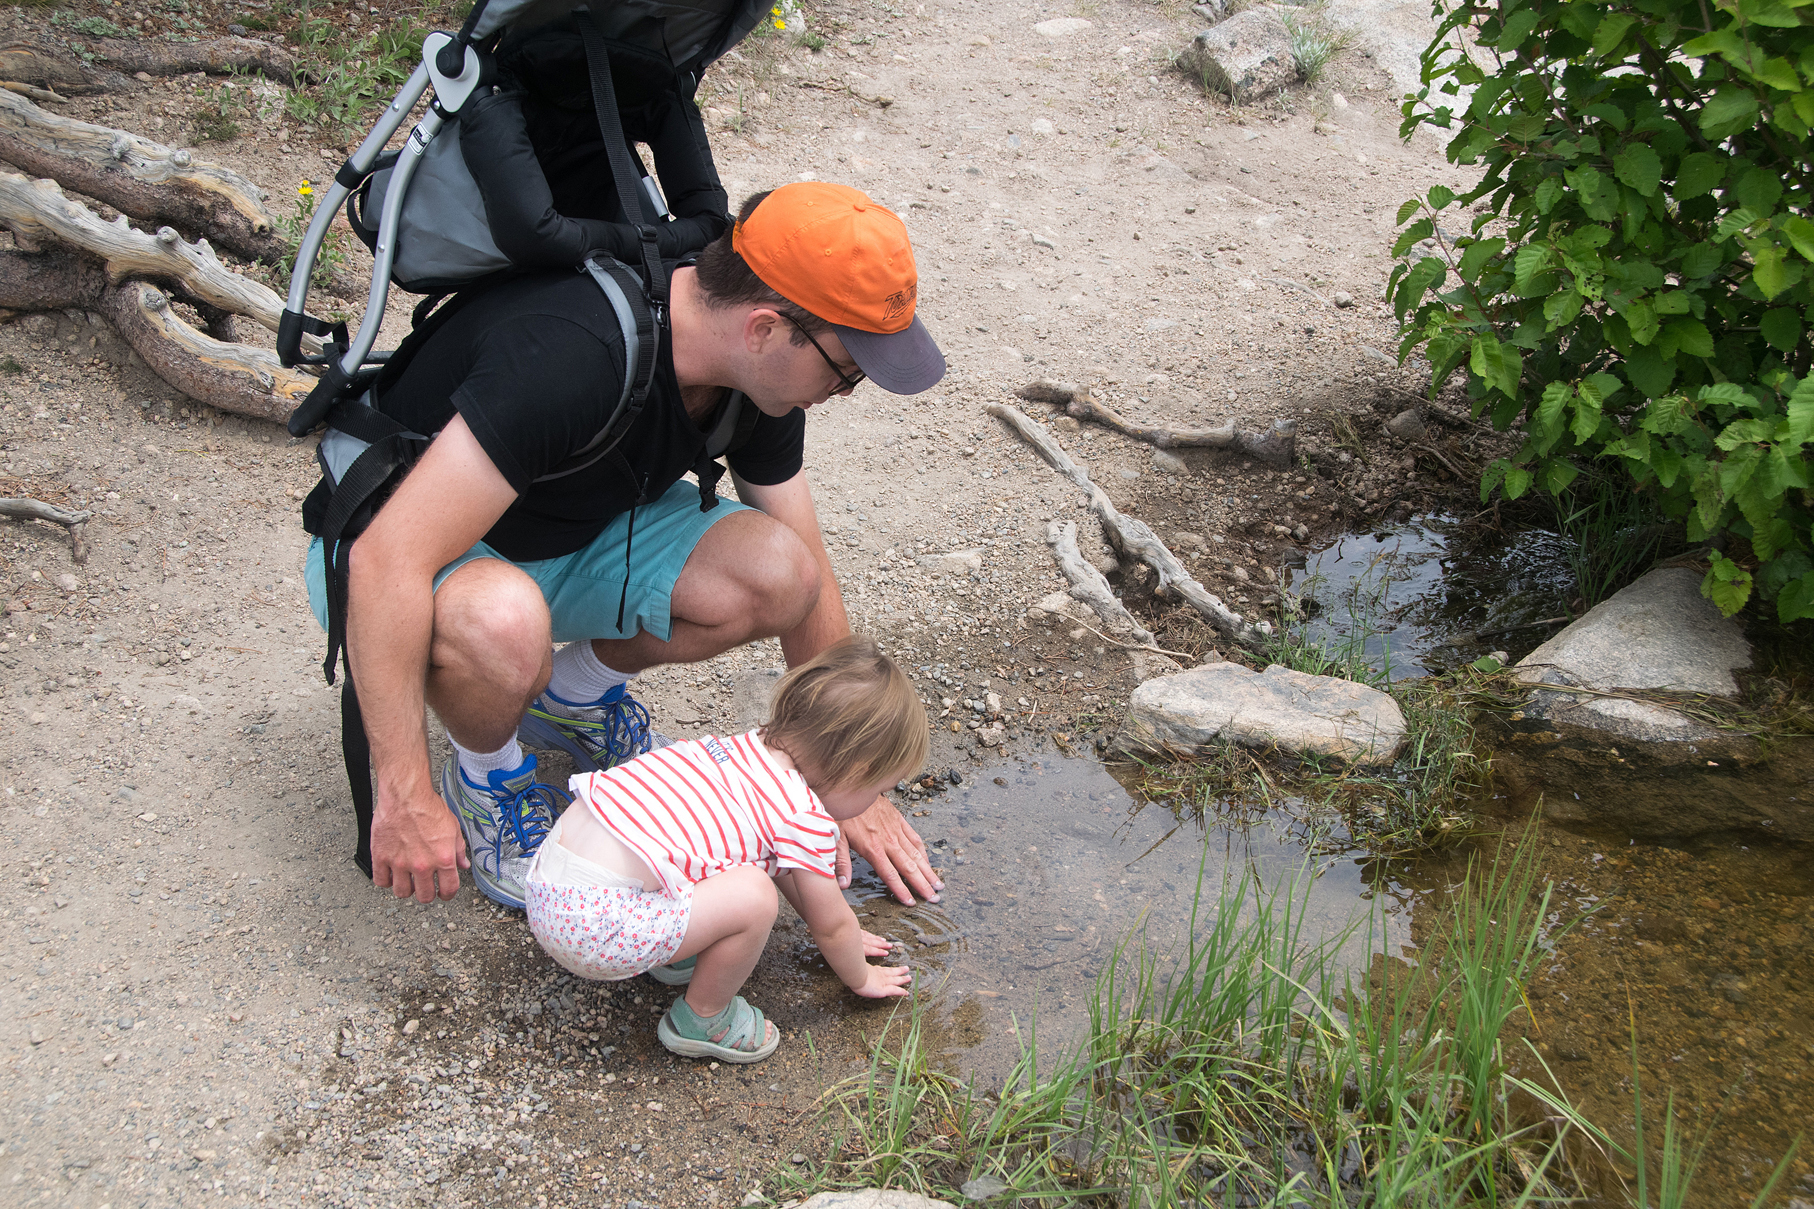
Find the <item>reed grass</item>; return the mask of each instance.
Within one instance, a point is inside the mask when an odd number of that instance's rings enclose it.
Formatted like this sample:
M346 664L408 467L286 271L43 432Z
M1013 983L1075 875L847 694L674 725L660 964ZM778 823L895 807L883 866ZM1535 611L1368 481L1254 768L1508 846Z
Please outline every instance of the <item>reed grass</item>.
M918 1006L901 1014L873 1048L869 1070L828 1090L820 1105L832 1142L825 1160L795 1178L789 1193L855 1187L901 1188L946 1198L998 1192L1023 1201L1167 1209L1171 1206L1519 1206L1554 1202L1575 1190L1563 1143L1586 1126L1559 1091L1511 1075L1502 1044L1545 944L1553 938L1548 890L1538 887L1527 847L1472 872L1455 898L1448 930L1415 967L1380 957L1367 979L1342 975L1336 957L1355 930L1314 937L1308 926L1308 875L1269 889L1248 876L1200 889L1182 951L1156 954L1137 927L1106 965L1093 992L1087 1037L1043 1055L1035 1031L1027 1031L1011 1075L987 1092L929 1066ZM1371 941L1385 934L1378 911L1361 921ZM1543 1107L1533 1120L1519 1115L1519 1102Z

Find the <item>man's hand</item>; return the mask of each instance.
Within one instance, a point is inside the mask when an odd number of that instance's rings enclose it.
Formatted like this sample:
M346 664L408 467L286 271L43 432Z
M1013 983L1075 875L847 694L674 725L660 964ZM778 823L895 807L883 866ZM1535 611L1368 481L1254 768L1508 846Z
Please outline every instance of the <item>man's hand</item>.
M451 900L459 889L459 870L471 867L459 822L439 796L430 790L411 799L379 804L374 816L372 830L373 884L390 889L397 898L414 897L424 905L436 899Z
M839 886L847 888L852 880L849 853L852 849L870 863L893 895L905 905L915 905L914 893L929 902L936 902L943 885L931 866L926 845L886 797L878 796L876 802L862 814L840 823L837 869Z

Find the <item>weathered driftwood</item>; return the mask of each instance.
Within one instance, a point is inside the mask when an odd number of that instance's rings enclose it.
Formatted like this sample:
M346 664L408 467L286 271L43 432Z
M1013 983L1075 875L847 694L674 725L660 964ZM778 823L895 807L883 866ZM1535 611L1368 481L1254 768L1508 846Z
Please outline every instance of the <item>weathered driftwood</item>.
M257 186L236 172L194 159L189 150L171 148L114 128L76 121L45 111L16 93L0 90L0 159L35 177L47 177L142 221L164 223L214 240L238 256L275 264L286 252Z
M1069 595L1094 610L1110 632L1129 632L1145 647L1151 647L1157 642L1154 634L1140 626L1115 595L1104 576L1083 558L1076 544L1076 522L1053 520L1049 522L1046 537L1060 571L1070 584Z
M0 251L0 308L18 312L78 308L97 311L108 318L136 353L166 382L197 400L239 414L274 420L282 420L317 380L306 374L282 367L271 351L212 338L186 323L170 309L168 299L153 286L134 280L113 286L101 264L75 251L53 249L37 253ZM229 331L230 317L192 299L217 337Z
M1211 429L1181 430L1135 424L1073 385L1040 380L1025 385L1016 393L1025 400L1064 406L1067 414L1081 422L1093 422L1162 449L1193 447L1228 448L1276 467L1289 467L1295 459L1295 421L1276 419L1265 434L1240 429L1233 420Z
M1249 648L1259 648L1272 632L1266 622L1249 623L1196 581L1147 524L1122 515L1103 490L1091 480L1086 469L1074 462L1038 423L1010 405L987 404L985 410L1008 423L1049 463L1088 495L1090 508L1100 517L1105 535L1122 555L1137 558L1156 570L1160 581L1154 592L1162 597L1174 594L1189 604L1226 637Z
M171 308L168 298L153 285L131 281L107 291L100 310L160 378L193 399L230 412L278 421L284 420L316 384L317 378L299 371L282 367L275 352L243 344L221 343L188 324Z
M79 248L102 260L113 284L132 278L154 279L180 291L184 295L219 309L248 316L274 332L277 328L284 301L266 285L227 269L205 240L186 243L174 229L165 226L155 236L133 228L123 217L108 223L83 204L68 199L54 181L29 179L14 173L0 171L0 223L30 248L53 243Z
M123 72L164 76L201 72L216 75L257 72L284 84L292 83L296 72L294 55L282 47L269 42L238 36L224 36L185 42L173 42L160 39L92 39L87 44L98 59Z
M86 538L85 525L92 515L90 511L67 511L39 500L28 498L0 498L0 515L20 519L39 519L65 526L70 536L72 559L77 565L85 565L88 559L89 547Z
M130 78L111 71L94 71L67 59L62 49L46 40L40 42L17 37L0 47L0 78L68 96L83 95L109 91L122 86L138 87Z

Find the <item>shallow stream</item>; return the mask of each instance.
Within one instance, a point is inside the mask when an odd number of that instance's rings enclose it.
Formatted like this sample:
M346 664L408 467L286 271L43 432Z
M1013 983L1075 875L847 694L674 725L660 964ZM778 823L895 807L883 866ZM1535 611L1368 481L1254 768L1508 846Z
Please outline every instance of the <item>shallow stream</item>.
M1308 873L1307 934L1337 936L1376 911L1380 925L1349 932L1340 964L1358 973L1383 956L1415 963L1423 939L1444 929L1443 907L1473 856L1487 858L1539 811L1535 793L1513 789L1479 802L1490 831L1447 853L1387 862L1335 847L1295 802L1266 814L1204 818L1136 798L1099 764L1055 754L978 770L917 808L915 824L939 852L948 887L941 904L900 909L873 879L857 884L866 926L909 942L912 959L930 978L934 1043L946 1068L1000 1078L1036 1015L1041 1053L1076 1042L1087 1028L1092 984L1119 944L1137 936L1160 954L1180 948L1195 903L1201 919L1214 917L1220 886L1245 873L1274 888ZM1655 1142L1669 1094L1691 1137L1708 1136L1692 1203L1746 1205L1797 1136L1809 1135L1778 1196L1814 1198L1814 878L1805 849L1742 837L1709 837L1689 843L1644 842L1616 832L1536 824L1540 884L1552 884L1552 951L1529 990L1529 1009L1505 1040L1519 1074L1541 1081L1546 1064L1570 1099L1623 1146L1632 1140L1633 1041ZM1332 644L1363 643L1369 661L1398 679L1453 667L1496 649L1518 657L1557 631L1559 625L1522 626L1562 615L1573 590L1561 537L1537 531L1459 541L1454 519L1428 516L1389 533L1349 535L1312 557L1288 586L1320 601L1309 634ZM1645 816L1644 798L1684 791L1676 779L1601 769L1580 790L1603 799L1597 817ZM1783 750L1752 779L1765 796L1814 792L1814 744ZM1514 747L1499 758L1503 785L1542 783ZM1627 1204L1609 1173L1597 1204Z

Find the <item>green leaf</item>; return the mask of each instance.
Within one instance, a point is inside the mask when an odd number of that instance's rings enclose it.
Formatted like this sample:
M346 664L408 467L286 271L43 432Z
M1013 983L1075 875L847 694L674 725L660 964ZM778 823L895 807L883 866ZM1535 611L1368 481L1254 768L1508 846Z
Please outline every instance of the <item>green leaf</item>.
M1596 406L1600 406L1617 394L1623 389L1623 383L1614 375L1602 372L1591 375L1579 384L1579 392L1592 399Z
M1547 215L1564 193L1564 183L1562 177L1553 175L1540 182L1535 192L1535 202L1540 213Z
M1746 207L1741 206L1724 215L1715 230L1719 240L1725 240L1749 228L1759 220L1759 214Z
M1734 186L1733 192L1741 205L1761 215L1766 215L1773 211L1783 192L1783 184L1780 175L1758 166L1743 173Z
M1783 221L1782 228L1797 252L1806 259L1814 261L1814 222L1798 216L1790 216Z
M1473 338L1471 351L1470 368L1490 387L1498 389L1507 397L1517 397L1522 358L1515 349L1501 343L1489 333L1480 333Z
M1689 314L1691 306L1690 296L1685 290L1671 290L1655 296L1651 301L1658 315L1674 315Z
M1784 58L1778 57L1767 60L1754 72L1755 78L1769 86L1787 92L1793 93L1801 91L1802 84L1793 66Z
M1414 198L1402 204L1397 213L1395 225L1401 226L1419 211L1421 204L1418 199Z
M1677 171L1675 194L1676 200L1686 200L1711 192L1723 180L1726 169L1726 157L1704 152L1695 152L1684 157Z
M1683 46L1683 53L1697 57L1710 57L1716 55L1741 59L1746 58L1746 44L1735 30L1729 27L1707 33L1691 40Z
M1797 446L1814 442L1814 373L1800 381L1790 395L1786 409L1788 426L1787 439Z
M1742 609L1751 595L1752 581L1750 574L1722 555L1714 553L1712 566L1703 580L1702 591L1727 617L1732 616Z
M1684 279L1696 279L1706 277L1714 273L1724 262L1725 256L1717 245L1704 242L1692 246L1682 255L1681 270Z
M1547 463L1544 468L1544 478L1547 491L1553 495L1559 494L1571 484L1580 472L1570 463L1560 458Z
M1578 391L1570 427L1571 432L1578 444L1585 445L1598 429L1601 421L1601 405L1599 400L1591 397L1589 391L1584 388Z
M1794 29L1800 23L1794 9L1805 4L1805 0L1754 0L1744 0L1739 7L1746 21L1754 25Z
M1514 278L1516 287L1521 291L1528 288L1532 280L1550 261L1550 251L1547 246L1540 244L1526 244L1517 251L1514 258Z
M1756 95L1749 90L1737 85L1724 86L1710 98L1702 108L1699 121L1701 131L1708 138L1718 140L1754 125L1759 112L1759 103Z
M1781 250L1775 247L1755 248L1753 255L1752 279L1766 300L1773 298L1793 283L1785 268Z
M1536 415L1536 428L1548 436L1546 444L1554 439L1555 431L1559 428L1563 410L1574 395L1574 388L1567 382L1551 382L1543 390Z
M1715 446L1730 453L1743 445L1769 441L1773 438L1775 425L1767 420L1751 418L1737 421L1727 426L1715 440Z
M1593 34L1592 47L1595 54L1605 56L1616 50L1623 41L1630 28L1637 20L1635 15L1623 13L1611 13L1601 19Z
M1785 624L1814 617L1814 572L1810 572L1784 586L1777 595L1778 618Z
M1500 36L1493 43L1496 48L1504 53L1516 50L1529 36L1539 21L1540 14L1534 6L1527 6L1505 19Z
M1528 491L1532 480L1532 474L1528 469L1511 465L1505 472L1503 480L1503 490L1506 498L1512 500L1520 498Z
M1673 356L1665 357L1653 345L1634 348L1625 363L1628 377L1636 389L1646 398L1656 398L1663 395L1669 388L1676 374Z
M1614 174L1620 182L1647 197L1656 191L1661 175L1661 162L1656 152L1647 144L1635 142L1624 147L1615 158L1613 164Z
M1500 236L1476 242L1468 246L1461 256L1457 270L1463 279L1470 282L1476 281L1483 267L1503 250L1506 240Z
M1629 327L1632 340L1641 345L1651 344L1659 330L1659 322L1656 311L1649 303L1639 301L1628 305L1623 313Z
M1551 295L1544 303L1544 316L1552 331L1572 323L1578 316L1583 308L1585 300L1582 294L1576 290L1566 288Z
M1760 320L1760 331L1769 345L1785 353L1793 351L1800 337L1801 323L1795 312L1787 308L1778 308L1766 312Z
M1423 217L1404 229L1394 243L1392 253L1395 258L1404 256L1419 243L1431 237L1434 233L1434 222L1430 217Z
M1666 326L1665 333L1673 338L1675 348L1696 357L1711 357L1713 353L1713 344L1711 336L1704 323L1695 319L1687 318L1673 321Z
M1431 188L1427 196L1428 204L1437 211L1446 208L1455 198L1454 190L1442 185L1436 185Z

